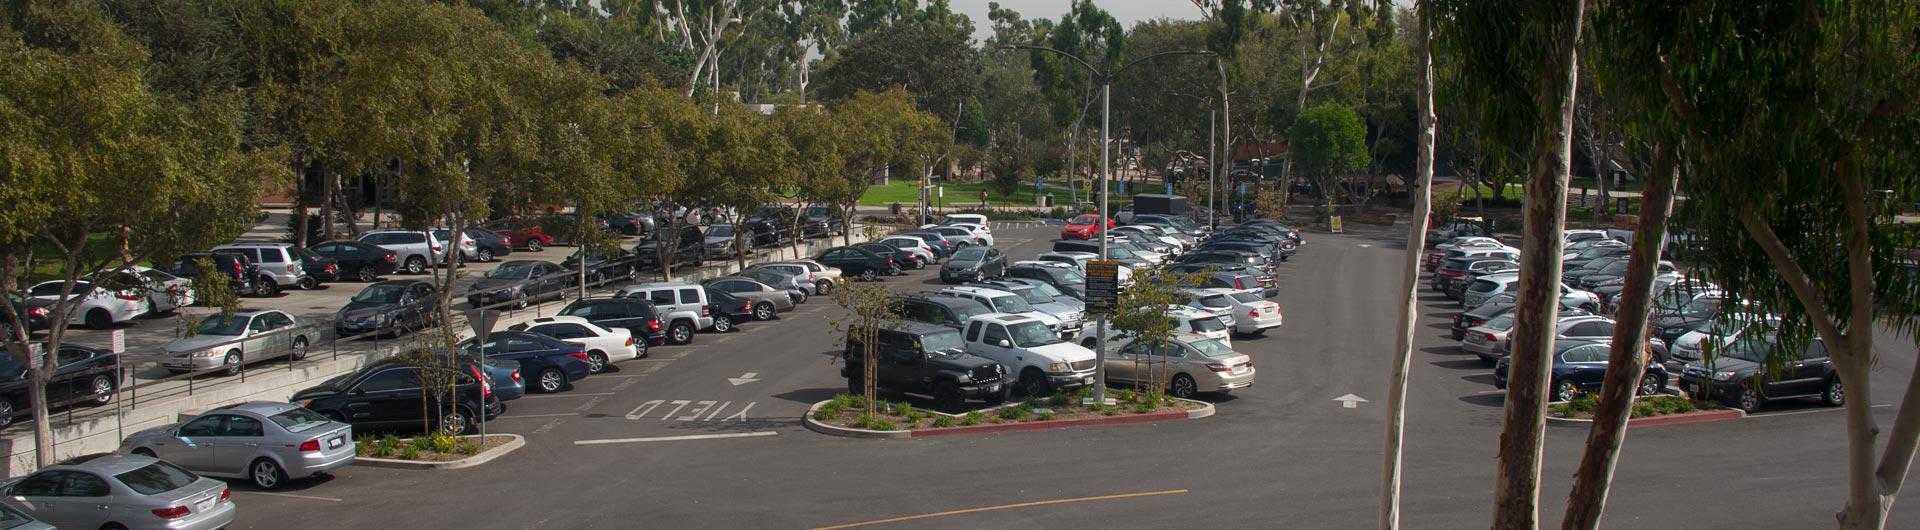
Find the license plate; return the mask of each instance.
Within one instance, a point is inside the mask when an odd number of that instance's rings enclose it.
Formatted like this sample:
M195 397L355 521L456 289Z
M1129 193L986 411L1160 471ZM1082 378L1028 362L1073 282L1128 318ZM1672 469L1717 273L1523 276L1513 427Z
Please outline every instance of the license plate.
M1094 382L1094 378L1092 376L1088 376L1083 378L1083 384L1091 384Z
M1237 366L1233 368L1231 373L1236 374L1242 374L1246 372L1246 368L1243 364L1242 366Z
M1000 383L994 383L986 386L986 392L992 393L993 392L998 392L1000 389Z
M200 500L196 502L196 512L202 512L206 511L212 507L215 501L214 497L208 497L208 498Z
M340 448L343 444L343 438L339 437L328 440L328 448Z

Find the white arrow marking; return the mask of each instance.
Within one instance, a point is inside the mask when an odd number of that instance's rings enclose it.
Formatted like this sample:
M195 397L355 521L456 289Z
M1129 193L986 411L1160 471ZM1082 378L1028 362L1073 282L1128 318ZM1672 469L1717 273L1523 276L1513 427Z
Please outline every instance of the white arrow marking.
M1358 246L1362 248L1369 248L1373 245L1367 244L1359 244Z
M1369 401L1356 395L1350 393L1334 399L1332 400L1342 402L1342 407L1349 409L1357 408L1358 403L1368 402Z
M737 386L757 381L756 376L759 374L752 372L748 372L737 378L727 378L733 386Z

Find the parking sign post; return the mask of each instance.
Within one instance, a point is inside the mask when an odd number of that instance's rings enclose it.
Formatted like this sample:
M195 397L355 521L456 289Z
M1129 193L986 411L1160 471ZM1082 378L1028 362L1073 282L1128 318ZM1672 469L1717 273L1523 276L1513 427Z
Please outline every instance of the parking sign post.
M117 440L125 440L120 389L124 381L123 363L120 362L120 356L125 352L125 330L112 330L111 339L111 350L115 355L115 382L113 386Z
M489 378L485 367L487 352L485 345L490 331L495 326L500 315L500 311L496 310L475 308L465 312L468 322L475 334L474 343L479 351L480 361L480 377ZM475 412L479 419L481 442L484 446L486 433L486 405L483 395L480 405L480 410ZM581 269L585 269L585 256L582 252ZM490 380L478 381L484 385L492 385Z
M1096 324L1095 395L1090 399L1092 403L1110 404L1104 394L1107 321L1117 304L1118 290L1118 261L1101 259L1087 261L1086 306L1088 312L1096 315Z

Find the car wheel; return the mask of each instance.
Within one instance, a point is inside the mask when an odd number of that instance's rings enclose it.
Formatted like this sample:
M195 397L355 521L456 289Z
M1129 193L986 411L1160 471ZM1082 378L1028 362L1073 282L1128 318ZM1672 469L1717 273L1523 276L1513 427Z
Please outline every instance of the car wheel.
M718 333L726 333L732 331L734 328L731 317L724 315L717 315L713 317L714 319L713 330Z
M926 266L926 261L917 259L912 261L912 268L915 270L923 270Z
M113 322L113 318L107 310L97 308L87 312L85 316L85 322L88 327L95 329L106 329L112 326Z
M1169 389L1168 395L1178 398L1186 399L1190 399L1198 393L1197 385L1191 376L1184 374L1177 374L1172 380Z
M890 276L898 276L903 274L902 269L897 265L889 265L888 272L887 274Z
M691 323L684 320L674 322L670 327L669 332L669 339L671 343L682 345L691 343L693 339L693 327Z
M476 252L476 260L482 262L490 262L494 260L494 255L491 250L482 248Z
M418 275L424 273L426 269L426 260L422 257L418 256L408 257L404 265L406 273Z
M540 252L543 248L542 243L537 239L529 239L526 244L526 247L529 252Z
M815 291L817 295L823 295L821 296L829 295L832 291L835 285L830 281L823 280L816 283Z
M17 411L15 404L9 399L0 398L0 427L4 427L12 424Z
M541 392L548 393L555 393L560 391L566 387L566 377L561 371L555 368L548 368L541 371L537 379L538 388Z
M152 458L157 458L157 454L152 450L145 448L136 448L131 451L132 454Z
M1749 413L1757 412L1763 401L1758 391L1754 388L1752 384L1744 384L1740 387L1738 399L1737 407L1743 411Z
M356 273L357 278L360 282L369 283L376 281L378 278L375 268L369 265L360 267Z
M308 276L299 281L298 286L303 290L314 290L320 287L321 283L316 277Z
M1575 385L1569 380L1561 379L1553 383L1552 388L1552 395L1553 401L1562 402L1570 401L1574 396L1576 389Z
M877 274L873 269L869 268L862 271L861 276L862 281L872 282L877 280Z
M589 372L596 374L604 371L609 361L604 353L596 350L588 353Z
M280 288L274 280L263 278L257 282L256 295L263 297L271 297L279 294Z
M112 378L105 374L101 374L94 377L90 382L88 387L92 398L92 404L97 405L104 405L112 402L115 396L115 384Z
M964 409L964 401L954 383L948 382L942 382L935 387L933 394L935 407L942 412L957 413Z
M296 337L293 341L291 350L289 356L292 360L297 361L304 360L308 353L308 339L305 337Z
M266 458L258 458L249 467L249 476L253 485L264 490L271 490L282 484L286 479L285 473L273 460Z
M1844 386L1841 380L1836 375L1829 378L1821 397L1821 401L1828 406L1841 406L1845 404L1846 398Z
M1036 369L1028 368L1019 376L1019 386L1026 395L1036 397L1050 395L1053 391L1045 375Z
M239 374L242 368L242 357L240 351L237 350L228 352L221 365L225 368L225 375L231 376Z
M474 431L474 421L471 415L466 412L465 407L456 406L442 418L439 428L442 433L452 435L460 435Z
M802 290L796 290L796 294L793 301L797 305L801 304L805 304L809 298L808 294Z
M517 297L514 304L515 309L524 309L528 307L529 303L529 297L523 293Z
M1582 310L1589 313L1598 314L1598 307L1593 304L1584 304L1579 308Z
M1662 387L1662 381L1660 377L1654 374L1644 374L1637 389L1639 396L1650 396L1658 394Z
M753 313L755 320L762 321L773 319L775 313L772 305L768 303L763 302L755 305Z

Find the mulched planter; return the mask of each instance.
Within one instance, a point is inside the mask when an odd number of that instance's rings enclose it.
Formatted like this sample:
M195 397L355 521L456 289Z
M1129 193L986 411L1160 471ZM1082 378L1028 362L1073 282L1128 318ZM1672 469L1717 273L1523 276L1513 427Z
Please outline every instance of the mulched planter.
M979 410L976 425L962 425L966 415L954 415L922 410L928 417L918 422L918 426L909 428L901 424L899 415L884 415L898 428L887 430L855 427L852 420L860 414L860 410L845 410L840 415L821 420L816 418L816 413L833 401L822 401L811 407L805 418L806 427L824 434L847 437L876 439L929 437L938 436L1040 430L1084 426L1163 422L1203 418L1215 414L1213 404L1197 401L1172 398L1173 403L1145 413L1136 412L1131 406L1120 406L1112 413L1088 410L1076 404L1053 407L1054 419L1037 419L1038 411L1050 409L1044 404L1026 415L1026 419L1002 419L1002 410L1020 407L1020 403L1010 403L992 408ZM952 426L936 427L930 426L940 417L950 418Z
M456 469L480 465L504 455L525 445L525 438L516 434L488 434L480 444L480 450L472 456L456 453L421 452L416 459L382 458L356 455L353 465L402 469ZM458 437L462 440L480 440L480 435Z

